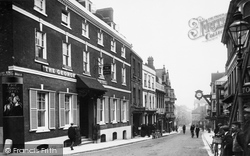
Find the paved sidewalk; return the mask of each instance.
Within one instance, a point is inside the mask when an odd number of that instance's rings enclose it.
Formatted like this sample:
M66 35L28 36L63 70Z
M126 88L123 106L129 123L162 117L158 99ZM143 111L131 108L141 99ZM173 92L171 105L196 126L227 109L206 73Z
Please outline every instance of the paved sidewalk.
M63 148L63 155L69 155L81 153L91 152L105 149L112 148L129 144L133 144L133 143L145 141L153 138L151 137L153 136L148 137L147 136L143 137L136 137L131 139L121 140L110 141L101 143L95 143L83 145L77 146L74 147L74 150L71 150L69 147ZM202 132L202 139L209 156L213 156L212 152L211 151L212 137L214 134L213 132L209 133L207 131L203 131L205 132ZM175 134L180 133L181 133L181 131L178 132L164 133L162 137ZM10 156L13 155L18 155L16 154L10 154ZM4 153L0 153L0 156L4 155L2 154Z
M202 139L204 143L205 147L205 148L207 151L209 156L213 156L213 154L211 148L212 140L213 140L212 136L214 136L214 132L211 131L209 134L207 131L203 131L205 132L202 132Z
M137 142L139 142L147 140L152 139L152 136L148 137L147 136L143 137L136 137L131 139L121 140L110 141L101 143L85 144L87 145L75 146L73 151L68 146L67 148L63 148L63 154L66 155L70 155L78 153L84 153L94 151L101 150L105 149L112 148L125 145L130 144ZM165 133L164 132L163 137L166 136L178 133L179 132L172 132L170 133Z

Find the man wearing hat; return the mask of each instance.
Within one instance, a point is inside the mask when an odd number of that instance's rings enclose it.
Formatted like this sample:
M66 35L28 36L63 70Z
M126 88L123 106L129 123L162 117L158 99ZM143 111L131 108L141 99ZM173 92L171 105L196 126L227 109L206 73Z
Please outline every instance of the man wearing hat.
M71 150L74 150L73 147L74 144L76 139L76 131L74 127L73 128L73 123L71 123L71 125L68 130L68 136L70 140L71 144L70 146Z
M241 126L240 122L232 122L232 133L233 143L232 150L235 156L242 156L243 154L242 138L243 137L244 137L242 132L240 128L240 124Z

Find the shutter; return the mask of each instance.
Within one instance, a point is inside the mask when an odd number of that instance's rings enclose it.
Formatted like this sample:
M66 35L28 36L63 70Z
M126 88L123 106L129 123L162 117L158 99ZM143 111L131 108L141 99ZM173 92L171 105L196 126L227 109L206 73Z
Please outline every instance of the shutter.
M130 118L129 113L130 115L129 110L129 101L126 101L126 109L127 113L126 116L126 120L129 121L129 116Z
M72 95L72 117L73 119L72 120L75 125L77 125L77 95Z
M109 123L109 98L107 97L105 97L105 109L104 107L105 111L105 123Z
M49 128L51 129L55 129L55 94L56 93L52 92L50 93L49 94Z
M121 117L121 121L124 121L124 114L125 116L124 111L124 103L122 99L121 102L121 114L122 112Z
M111 122L114 121L114 117L113 113L114 107L113 102L113 98L110 98L110 112L111 116L110 114L111 118Z
M59 97L59 127L61 128L65 126L65 94L61 94L60 92Z
M117 116L117 122L120 122L120 114L121 116L120 108L121 106L120 99L117 99L117 107L115 108L117 108L116 112Z
M96 118L97 124L100 123L100 116L103 114L100 114L101 102L101 101L98 97L97 102L97 120Z
M31 90L30 91L30 131L36 130L38 125L38 121L37 117L38 119L37 106L37 91Z

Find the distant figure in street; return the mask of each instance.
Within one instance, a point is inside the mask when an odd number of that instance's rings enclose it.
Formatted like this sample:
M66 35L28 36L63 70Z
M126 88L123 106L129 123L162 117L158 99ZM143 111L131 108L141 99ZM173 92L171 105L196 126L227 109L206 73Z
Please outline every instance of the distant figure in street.
M242 156L243 154L243 146L239 143L241 143L242 138L244 138L242 131L240 128L240 122L233 122L232 125L232 137L233 139L232 150L235 156Z
M74 144L76 139L76 131L74 127L73 128L73 123L71 123L71 126L68 130L68 136L70 140L71 144L70 146L71 150L74 150L73 147Z
M195 127L193 124L190 128L192 139L194 137L194 133Z
M232 149L233 139L229 126L226 127L226 125L224 129L225 133L224 136L222 138L223 154L223 156L232 156L233 154Z
M184 124L182 128L183 130L183 134L185 134L186 128L186 126Z
M199 133L200 129L198 125L197 125L195 129L196 134L197 138L199 137Z

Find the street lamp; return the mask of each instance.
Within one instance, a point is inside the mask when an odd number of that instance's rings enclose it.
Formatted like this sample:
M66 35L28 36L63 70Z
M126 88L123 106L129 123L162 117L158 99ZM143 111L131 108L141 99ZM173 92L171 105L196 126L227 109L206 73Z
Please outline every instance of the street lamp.
M228 33L232 40L237 52L237 64L238 88L238 105L239 117L239 121L242 125L243 121L243 110L242 93L242 54L242 50L241 52L242 47L246 46L248 38L249 30L250 27L248 23L242 19L242 15L238 10L234 15L234 21L229 27Z

